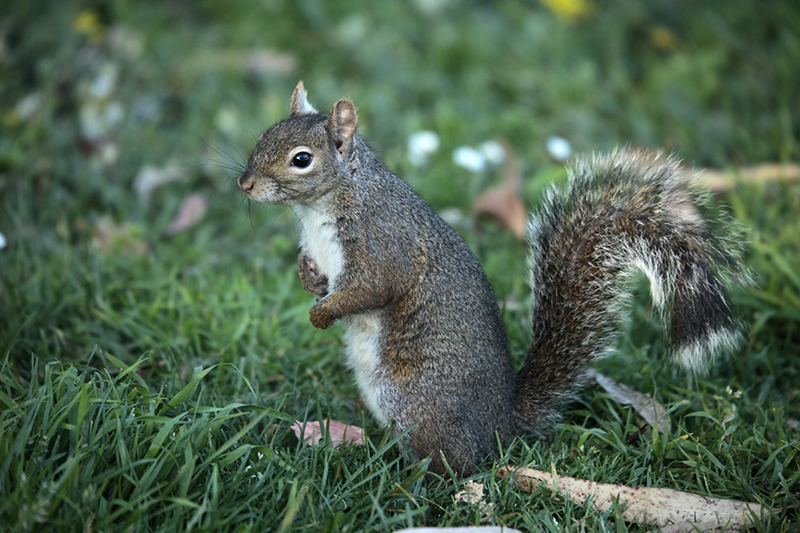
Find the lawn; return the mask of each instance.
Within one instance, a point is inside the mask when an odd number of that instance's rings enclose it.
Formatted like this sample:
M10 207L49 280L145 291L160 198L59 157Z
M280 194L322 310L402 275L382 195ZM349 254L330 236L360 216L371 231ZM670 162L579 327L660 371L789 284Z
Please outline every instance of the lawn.
M707 496L757 502L775 510L756 530L791 531L800 521L800 183L791 169L800 162L800 5L782 1L749 2L508 0L417 0L405 2L244 0L240 2L13 0L0 8L0 527L4 531L385 531L414 526L506 525L525 531L648 531L541 490L529 495L495 474L503 464L526 465L599 482L677 489ZM643 283L615 355L594 365L604 374L653 396L670 410L672 431L661 435L598 387L585 387L567 407L561 422L540 436L523 436L478 474L490 507L456 501L459 479L425 477L425 463L404 463L389 431L370 418L343 363L341 329L315 330L307 319L314 298L303 292L295 270L299 225L291 210L248 202L235 182L261 131L288 115L289 96L300 78L322 111L346 95L359 107L359 130L384 161L457 228L483 265L501 301L515 364L520 365L530 340L530 304L525 245L494 220L474 216L473 204L482 192L501 183L510 160L523 176L522 199L533 210L550 182L562 182L567 172L546 148L554 136L567 140L573 154L587 154L625 145L664 149L696 167L724 173L713 200L747 229L746 261L757 283L734 291L733 298L748 328L742 349L717 361L704 376L687 376L667 361L664 335L652 318ZM327 417L366 428L366 446L304 445L290 426ZM474 172L455 163L454 150L489 141L506 145L506 163ZM409 159L408 138L419 131L435 131L441 144L422 165ZM775 162L787 169L751 175L747 169Z

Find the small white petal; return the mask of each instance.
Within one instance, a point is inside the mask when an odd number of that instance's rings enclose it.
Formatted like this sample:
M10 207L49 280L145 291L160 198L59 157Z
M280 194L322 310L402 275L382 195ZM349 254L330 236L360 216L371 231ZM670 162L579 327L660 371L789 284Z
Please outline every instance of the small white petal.
M486 159L481 152L472 147L467 146L463 146L456 149L453 153L453 159L455 164L472 172L478 173L483 171L486 167Z
M417 149L426 153L434 153L440 147L440 140L439 135L432 131L425 130L414 133L410 137L410 141Z
M493 140L491 141L486 141L479 146L480 151L488 162L493 165L498 165L502 164L505 158L505 151L501 143Z
M102 137L107 133L106 123L103 116L103 111L98 103L92 102L83 105L79 112L79 122L83 137L91 139Z
M416 4L419 9L424 13L428 15L436 15L443 11L450 3L451 5L451 0L416 0Z
M38 112L41 107L42 101L42 96L40 92L36 91L27 95L17 103L14 109L17 115L24 120L28 120Z
M4 249L7 245L7 241L5 237L1 232L0 235L0 249Z
M103 99L109 97L114 89L115 88L118 76L118 66L108 63L101 68L97 77L93 79L89 86L89 92L92 98Z
M550 136L546 141L546 148L550 156L555 160L559 162L564 162L571 156L571 147L569 142L564 138L557 136Z
M110 102L105 111L105 119L106 123L109 127L113 127L119 125L123 120L125 111L123 106L119 101Z
M408 155L411 162L416 166L422 166L426 161L428 155L433 153L438 150L440 143L439 137L435 132L429 131L419 131L410 135L408 141Z
M109 142L103 144L100 153L100 160L105 166L110 166L117 162L120 154L119 148L115 142Z

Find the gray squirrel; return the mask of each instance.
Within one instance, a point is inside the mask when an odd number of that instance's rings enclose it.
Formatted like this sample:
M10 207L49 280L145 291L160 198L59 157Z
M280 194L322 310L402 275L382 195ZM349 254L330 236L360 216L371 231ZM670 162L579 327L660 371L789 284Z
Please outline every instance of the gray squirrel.
M407 184L389 171L357 134L357 113L351 100L338 100L328 116L315 111L301 81L292 94L289 117L262 134L238 182L245 195L259 202L289 206L303 224L298 268L303 288L318 298L309 315L314 328L327 328L339 319L346 332L346 363L353 371L365 404L382 425L393 421L395 434L408 430L401 448L414 459L431 458L429 471L444 474L447 465L457 474L470 476L481 462L522 433L540 431L557 417L558 410L584 378L586 365L612 350L631 294L625 280L640 269L649 277L653 301L666 327L674 358L686 369L699 370L720 351L734 349L742 338L725 286L743 274L740 241L723 235L734 224L717 224L700 214L707 204L702 193L693 189L675 159L656 161L640 151L619 151L576 164L565 190L552 189L529 225L533 341L520 372L513 369L504 325L493 289L467 245Z

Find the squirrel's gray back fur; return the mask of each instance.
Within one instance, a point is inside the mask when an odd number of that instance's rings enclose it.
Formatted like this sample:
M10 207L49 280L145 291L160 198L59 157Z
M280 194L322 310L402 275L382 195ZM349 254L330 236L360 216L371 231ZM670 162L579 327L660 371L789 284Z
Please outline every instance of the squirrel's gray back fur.
M298 264L304 288L319 298L309 313L313 325L324 329L341 318L347 333L347 358L366 404L380 422L394 421L395 432L409 431L402 445L416 459L431 457L431 471L443 473L447 464L457 473L466 473L521 432L542 429L580 382L585 365L608 352L617 338L629 295L626 279L638 268L649 276L654 300L668 328L676 359L690 369L698 369L717 351L734 347L740 338L724 284L740 271L737 249L715 232L711 222L703 216L704 199L692 189L675 160L655 161L638 152L619 152L574 166L566 191L553 190L530 225L532 290L534 297L532 346L520 373L513 373L505 331L495 296L479 264L464 242L409 186L386 169L356 133L357 118L351 101L339 100L328 115L319 114L308 102L301 82L293 94L290 117L264 133L238 182L247 195L262 202L293 206L304 227Z

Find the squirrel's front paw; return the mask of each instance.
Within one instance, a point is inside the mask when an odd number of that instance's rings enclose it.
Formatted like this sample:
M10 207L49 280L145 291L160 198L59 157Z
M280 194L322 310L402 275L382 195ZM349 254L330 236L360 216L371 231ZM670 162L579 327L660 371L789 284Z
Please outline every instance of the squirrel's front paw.
M305 254L301 253L298 259L298 269L302 285L304 290L315 296L319 299L325 297L328 293L328 278L319 272L316 262Z
M318 304L311 308L309 316L311 322L314 327L320 329L327 329L336 319L327 312Z

